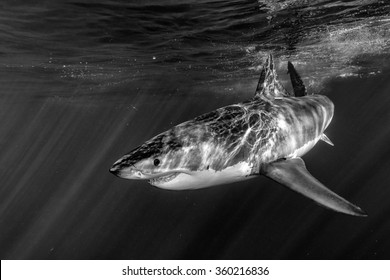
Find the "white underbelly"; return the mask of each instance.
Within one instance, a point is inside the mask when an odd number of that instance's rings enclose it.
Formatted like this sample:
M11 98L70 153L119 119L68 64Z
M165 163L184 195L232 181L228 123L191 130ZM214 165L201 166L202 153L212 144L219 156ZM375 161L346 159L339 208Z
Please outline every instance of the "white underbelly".
M308 142L301 147L298 148L293 152L286 157L288 158L294 158L303 156L305 154L312 149L319 140L320 138L320 136Z
M247 162L241 162L233 166L228 167L220 171L216 171L211 169L191 172L190 174L180 173L176 178L171 181L160 184L156 184L155 186L160 188L173 190L177 190L196 189L214 186L218 185L231 183L241 181L248 179L252 169Z

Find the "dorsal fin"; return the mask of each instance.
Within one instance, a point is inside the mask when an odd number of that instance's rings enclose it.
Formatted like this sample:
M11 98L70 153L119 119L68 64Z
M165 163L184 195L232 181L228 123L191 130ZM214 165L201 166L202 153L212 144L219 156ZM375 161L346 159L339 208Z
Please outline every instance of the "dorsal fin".
M293 65L289 60L288 63L288 73L289 73L293 88L295 97L299 97L307 95L307 92L304 84L302 80L299 75L295 69Z
M273 58L271 54L270 54L267 59L264 65L259 79L254 98L260 98L264 97L268 99L273 99L276 97L282 97L290 95L287 92L277 79L277 75L274 66Z

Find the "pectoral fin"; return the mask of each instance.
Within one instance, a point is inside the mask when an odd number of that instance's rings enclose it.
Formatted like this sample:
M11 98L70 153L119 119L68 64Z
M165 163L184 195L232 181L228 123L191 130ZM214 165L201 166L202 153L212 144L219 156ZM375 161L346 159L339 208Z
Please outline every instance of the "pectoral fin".
M306 168L304 162L301 158L293 158L295 159L282 160L268 164L262 167L262 174L291 189L313 200L323 206L342 213L358 216L368 216L363 210L349 202L327 188L310 174Z

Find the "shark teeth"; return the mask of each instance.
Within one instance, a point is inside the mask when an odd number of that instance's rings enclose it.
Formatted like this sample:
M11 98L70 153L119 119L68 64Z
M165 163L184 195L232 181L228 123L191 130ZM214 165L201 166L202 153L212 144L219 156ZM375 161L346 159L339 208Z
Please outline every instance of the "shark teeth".
M162 183L163 182L168 182L172 180L177 177L179 173L175 172L173 173L171 173L165 176L163 176L151 179L149 181L150 184Z

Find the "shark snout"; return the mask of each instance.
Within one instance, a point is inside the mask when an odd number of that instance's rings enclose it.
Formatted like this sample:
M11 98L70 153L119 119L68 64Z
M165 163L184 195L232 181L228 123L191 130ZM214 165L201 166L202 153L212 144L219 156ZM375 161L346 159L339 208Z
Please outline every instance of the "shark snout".
M116 165L112 166L109 170L109 172L110 172L115 175L116 175L117 177L120 172L120 168L117 167L119 166L114 166Z
M121 177L122 177L121 175L122 171L124 168L122 164L117 162L115 163L114 163L112 167L109 169L109 173L110 172L116 176Z
M132 165L127 165L120 161L114 163L112 167L108 171L118 177L129 179L147 179L145 175L139 170Z

